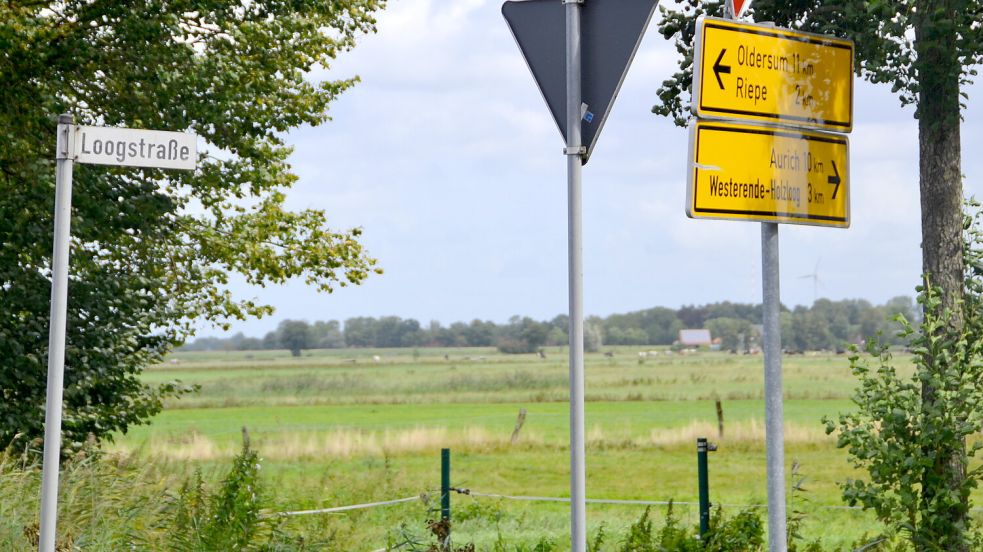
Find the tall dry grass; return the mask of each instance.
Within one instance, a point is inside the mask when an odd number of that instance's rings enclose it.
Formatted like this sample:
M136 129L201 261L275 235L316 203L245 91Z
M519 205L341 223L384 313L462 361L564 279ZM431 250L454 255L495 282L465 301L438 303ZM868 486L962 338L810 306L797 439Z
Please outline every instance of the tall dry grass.
M187 466L162 457L148 458L143 455L108 454L80 455L64 462L60 471L56 544L56 552L116 552L124 550L154 551L158 550L206 552L225 550L275 550L285 552L332 549L339 550L338 546L324 548L313 544L332 542L330 531L313 529L307 535L297 536L285 531L277 519L260 520L264 507L271 507L273 498L259 477L260 465L254 453L244 446L234 457L230 470L226 463L205 474L199 468L190 473ZM41 468L34 456L13 456L0 452L0 550L7 552L38 550Z
M694 421L684 426L672 428L653 429L647 438L639 441L640 445L670 446L692 445L698 437L707 437L716 442L746 446L757 444L762 446L765 442L765 426L761 420L753 419L743 422L727 424L723 437L718 435L718 427L713 423ZM788 444L795 443L819 443L829 440L835 440L835 437L827 436L822 428L811 425L807 426L793 423L785 423L784 428L784 442Z
M381 431L338 430L325 432L282 432L253 436L254 442L263 453L264 458L274 460L306 460L324 458L349 458L357 456L379 456L422 453L445 448L475 452L493 452L516 446L527 448L547 444L543 437L535 432L524 432L515 446L510 442L510 435L494 433L483 427L469 427L456 431L443 427L420 427L399 430L393 429ZM152 457L178 461L210 461L230 458L237 453L238 447L233 443L216 441L197 432L192 432L180 439L152 439L140 448L144 453ZM114 450L123 453L138 452L123 445L113 445Z
M58 551L92 550L151 549L157 538L157 516L167 499L168 489L174 486L178 471L164 462L152 462L128 455L87 456L83 454L64 463L60 473L58 516ZM0 550L20 551L36 550L39 526L41 467L32 457L0 453Z
M485 427L473 426L458 430L441 427L416 426L412 428L375 431L346 429L320 432L308 431L281 432L254 435L254 441L265 457L272 460L285 461L426 453L446 447L463 452L501 452L517 448L525 450L546 447L564 447L567 441L559 438L547 439L537 431L523 431L516 443L512 444L509 434L493 432ZM645 436L627 437L620 431L613 432L600 425L589 426L586 438L588 447L606 450L690 446L699 437L708 437L722 444L739 445L746 448L765 443L765 429L762 421L754 419L729 424L723 437L717 438L717 425L696 420L678 427L653 429ZM153 438L142 447L147 455L172 461L212 461L230 458L238 452L236 443L216 440L194 431L181 438ZM785 429L785 443L818 443L832 439L820 428L787 422ZM116 444L116 450L125 453L137 452Z

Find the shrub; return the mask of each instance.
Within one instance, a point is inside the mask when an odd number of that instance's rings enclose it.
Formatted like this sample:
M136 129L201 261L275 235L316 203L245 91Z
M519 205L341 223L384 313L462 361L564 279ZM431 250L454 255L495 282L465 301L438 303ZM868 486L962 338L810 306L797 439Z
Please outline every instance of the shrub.
M250 448L247 431L243 427L243 446L241 452L233 459L232 468L215 491L209 494L199 470L184 483L175 500L170 504L166 532L169 536L167 549L179 552L206 552L219 550L234 551L287 551L308 549L303 537L294 537L281 531L275 518L262 515L260 505L265 496L259 475L261 467L258 453Z
M971 201L977 212L966 217L965 270L965 298L955 311L942 307L942 297L926 276L924 285L919 287L918 303L923 307L924 319L917 327L899 315L900 335L910 342L915 368L912 377L899 376L887 347L870 339L864 358L855 350L850 360L852 371L860 383L853 397L857 410L825 421L827 433L838 432L837 446L848 450L853 465L868 472L868 480L850 480L843 484L843 497L849 502L873 510L888 527L906 536L917 550L967 550L974 545L970 510L970 495L983 477L980 468L969 469L969 461L983 445L977 441L967 450L966 439L983 431L983 413L978 406L983 403L983 212Z
M638 521L631 525L618 550L620 552L749 552L761 550L764 543L763 530L763 522L757 514L751 511L744 511L729 519L725 518L722 509L717 508L710 520L710 529L702 542L698 537L697 529L686 529L676 517L671 502L666 513L665 523L659 531L655 533L650 516L650 508L647 508Z

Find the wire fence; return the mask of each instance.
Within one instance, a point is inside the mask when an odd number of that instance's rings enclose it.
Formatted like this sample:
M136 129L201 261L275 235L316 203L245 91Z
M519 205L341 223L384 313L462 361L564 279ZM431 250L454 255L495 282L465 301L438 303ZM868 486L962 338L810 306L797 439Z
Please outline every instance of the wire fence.
M372 508L391 505L410 502L423 499L424 498L420 495L403 498L377 502L334 507L317 509L281 512L262 515L263 518L284 517L338 513L356 510Z
M418 501L428 505L431 499L429 492L418 495L390 500L359 504L316 509L279 512L265 514L261 517L267 518L328 514L387 506ZM483 492L462 488L451 488L451 492L469 497L532 502L570 503L570 497L552 497L504 494ZM667 506L671 505L688 506L698 506L698 502L680 501L625 499L606 499L588 498L584 501L589 504L609 505L644 506ZM840 510L861 510L862 506L836 505L824 505L810 504L809 507L815 509ZM753 504L714 503L714 505L730 508L743 508L747 509L766 508L768 504ZM983 511L983 508L974 508L973 511Z
M570 503L570 497L550 497L515 495L488 493L479 492L468 489L460 489L452 488L451 491L461 494L475 497L492 498L521 501L548 502ZM588 498L584 501L589 504L623 505L656 506L680 505L685 506L698 506L698 502L678 501L635 500L623 499L594 499ZM861 510L862 506L836 505L822 505L810 504L809 508L824 509L853 510ZM749 504L715 503L713 505L731 508L766 508L768 504Z
M453 493L476 499L548 503L570 503L570 497L556 497L486 492L451 486L450 469L450 449L443 449L441 461L441 486L439 490L432 489L417 495L400 498L357 504L314 509L267 513L261 516L266 519L316 515L335 514L405 504L419 501L431 512L438 512L442 519L451 519L450 497ZM701 518L709 515L710 505L701 494L701 502L633 499L593 498L585 499L586 504L624 506L674 506L699 507ZM806 500L805 508L809 510L828 510L853 511L862 510L862 506L855 506L838 504L817 504ZM744 509L760 509L767 508L767 504L740 504L714 503L713 506ZM389 548L382 548L372 552L385 552ZM983 511L983 508L971 508L976 512Z
M389 500L325 508L270 513L261 516L265 518L282 518L300 516L332 514L410 503L418 501L430 507L441 501L434 501L434 496L443 498L443 493L434 490L413 496ZM506 494L475 491L471 489L451 487L449 492L477 499L488 499L530 502L557 503L569 503L571 499L567 497L554 497ZM630 506L668 506L672 505L689 506L698 506L698 502L680 501L588 498L584 501L588 504ZM809 509L836 510L862 510L861 506L837 505L825 505L809 504ZM767 504L737 504L719 503L714 505L730 508L752 509L767 508ZM379 548L371 552L386 552L390 548ZM973 511L983 511L983 508L972 508ZM866 546L859 550L866 550Z

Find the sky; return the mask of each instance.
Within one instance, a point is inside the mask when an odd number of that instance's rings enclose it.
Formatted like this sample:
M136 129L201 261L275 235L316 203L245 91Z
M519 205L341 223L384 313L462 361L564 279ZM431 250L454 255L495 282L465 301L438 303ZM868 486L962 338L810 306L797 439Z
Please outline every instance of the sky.
M258 289L234 279L230 288L238 297L254 297L277 308L271 317L234 323L229 331L260 337L285 319L342 320L357 316L395 316L445 324L476 319L504 322L516 314L542 320L567 312L567 224L566 165L561 137L501 14L501 0L392 0L378 18L378 33L363 37L353 51L343 54L329 70L312 73L313 80L361 77L361 82L331 105L332 121L316 128L298 128L285 137L295 150L291 160L300 181L287 193L290 208L325 210L334 228L362 227L365 247L385 271L360 285L322 294L300 282ZM695 220L685 217L687 130L651 113L659 85L676 70L676 50L657 33L658 13L649 27L583 175L584 312L600 316L660 306L670 307L726 301L758 304L762 297L760 224L754 222ZM780 225L781 300L785 305L810 305L817 296L835 300L861 298L878 304L898 295L913 295L921 267L917 124L911 107L902 108L888 85L872 85L857 78L851 139L851 225L849 229ZM983 198L983 84L966 88L969 98L962 128L965 192ZM198 335L223 335L220 329L203 327Z

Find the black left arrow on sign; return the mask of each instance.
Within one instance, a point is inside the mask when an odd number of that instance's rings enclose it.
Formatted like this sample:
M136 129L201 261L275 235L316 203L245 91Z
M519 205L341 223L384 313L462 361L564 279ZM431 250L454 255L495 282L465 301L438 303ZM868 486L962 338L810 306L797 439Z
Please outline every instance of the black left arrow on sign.
M841 183L841 179L836 165L835 161L831 161L834 173L834 175L828 177L828 183L831 185L835 185L834 191L832 195L832 199L836 199L837 193Z
M713 69L716 79L721 90L725 89L720 76L721 73L727 74L731 74L731 67L728 65L722 65L721 62L726 50L724 47L721 51L713 66Z

